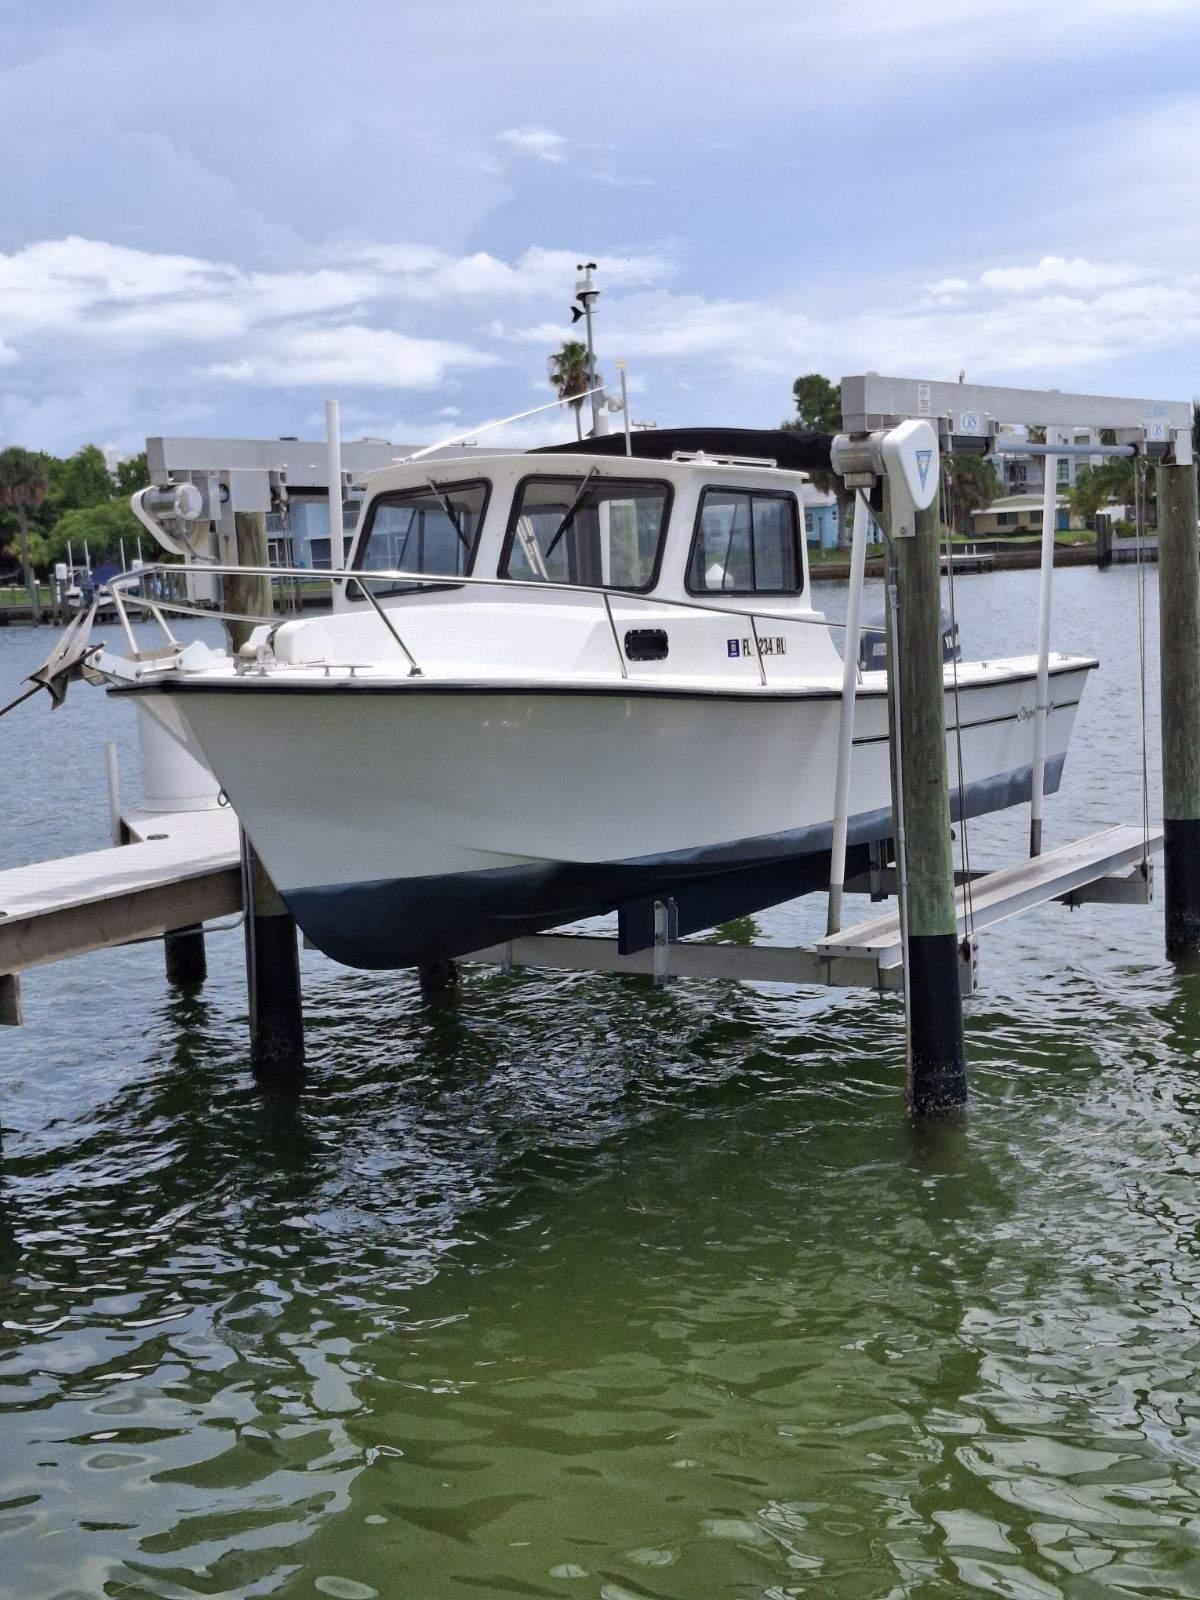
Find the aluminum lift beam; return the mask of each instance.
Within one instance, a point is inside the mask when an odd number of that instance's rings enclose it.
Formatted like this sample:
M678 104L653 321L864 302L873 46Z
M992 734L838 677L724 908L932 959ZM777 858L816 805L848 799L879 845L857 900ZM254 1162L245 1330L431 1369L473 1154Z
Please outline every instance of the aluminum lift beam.
M903 979L899 913L893 910L805 946L734 945L658 938L653 948L623 957L613 936L555 932L519 938L469 954L463 961L514 967L534 967L616 974L761 982L810 987L869 987L883 992L901 991ZM977 932L1034 907L1055 902L1075 907L1084 903L1147 904L1152 896L1153 873L1147 853L1161 849L1162 832L1151 832L1148 842L1140 826L1117 825L996 871L971 874L972 930ZM963 992L973 993L978 979L973 940L962 955ZM959 931L967 944L966 886L957 889ZM847 883L847 892L855 892L863 881Z
M1149 441L1172 442L1174 434L1185 433L1190 437L1193 411L1189 402L1074 394L1055 390L1036 390L891 377L870 373L841 379L843 426L851 432L863 432L890 427L909 418L948 419L953 436L987 435L990 423L1103 428L1140 433Z

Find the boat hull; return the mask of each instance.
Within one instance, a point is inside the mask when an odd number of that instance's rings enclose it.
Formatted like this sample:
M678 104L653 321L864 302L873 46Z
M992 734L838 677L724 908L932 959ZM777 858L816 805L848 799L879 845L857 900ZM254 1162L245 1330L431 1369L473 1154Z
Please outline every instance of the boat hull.
M756 696L692 691L402 684L265 687L260 681L193 683L177 679L141 693L202 749L288 906L310 941L338 961L364 968L401 967L457 955L590 915L619 909L626 949L647 943L655 897L676 897L684 933L827 884L839 696L833 689ZM947 692L947 745L954 814L976 815L1029 800L1035 689L1033 673L1011 673L959 691L960 729L956 733L954 696ZM860 695L853 762L849 869L864 867L869 844L891 834L886 705L881 692ZM1075 712L1090 662L1055 672L1047 734L1046 790L1058 786ZM957 787L957 738L962 740L964 785Z

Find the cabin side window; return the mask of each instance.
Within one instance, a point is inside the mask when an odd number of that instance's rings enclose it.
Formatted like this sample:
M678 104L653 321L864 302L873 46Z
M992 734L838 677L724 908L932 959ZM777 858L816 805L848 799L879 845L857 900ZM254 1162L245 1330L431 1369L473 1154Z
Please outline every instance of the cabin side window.
M671 497L668 484L656 481L623 481L590 473L582 477L528 477L517 487L499 572L500 577L605 587L634 591L648 590L656 581Z
M354 565L357 570L395 570L432 578L451 579L471 572L490 487L484 480L455 483L439 482L431 478L425 486L380 494L371 504L366 525L355 555ZM372 588L375 594L397 592L409 586L397 580L389 589Z
M803 580L796 501L793 494L755 490L707 488L702 491L686 584L691 593L760 594L793 594L801 591Z

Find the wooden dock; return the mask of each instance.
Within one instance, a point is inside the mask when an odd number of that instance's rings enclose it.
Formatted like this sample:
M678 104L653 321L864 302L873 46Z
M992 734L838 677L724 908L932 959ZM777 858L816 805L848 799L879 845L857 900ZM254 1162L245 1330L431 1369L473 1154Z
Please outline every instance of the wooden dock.
M131 843L0 872L0 1023L20 1022L20 971L103 948L159 937L242 911L242 890L238 822L230 807L165 814L134 812L122 818Z

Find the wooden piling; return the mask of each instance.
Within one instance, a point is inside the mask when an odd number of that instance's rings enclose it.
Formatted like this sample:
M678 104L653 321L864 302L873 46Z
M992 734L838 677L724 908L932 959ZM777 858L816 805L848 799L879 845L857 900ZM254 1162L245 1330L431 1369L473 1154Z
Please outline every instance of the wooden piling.
M0 973L0 1025L21 1026L23 1019L20 977L19 973Z
M1197 530L1197 476L1195 466L1163 465L1158 470L1158 583L1160 618L1160 674L1166 949L1172 958L1200 955L1200 541Z
M274 615L270 577L248 573L226 575L224 579L224 602L227 610L269 619ZM246 567L267 567L268 555L265 519L261 513L235 512L236 562ZM231 621L226 624L233 650L237 651L248 639L254 627L253 623Z
M252 1068L263 1073L295 1072L303 1068L305 1051L298 947L295 924L248 839L243 832L243 900Z
M927 509L916 512L914 536L892 538L896 592L896 637L889 631L889 671L897 688L898 720L892 727L893 753L899 735L898 788L903 811L907 918L908 1106L917 1116L944 1111L965 1104L967 1092L944 717L940 576L940 492Z
M451 992L460 988L462 983L461 966L455 959L449 959L420 963L417 968L418 981L422 995L427 998L436 994Z
M198 925L168 932L164 937L164 949L166 976L169 982L181 988L202 984L207 976L206 948L203 927Z
M244 832L242 836L244 919L252 1065L256 1070L273 1073L300 1070L304 1061L304 1036L296 924ZM225 576L224 603L228 610L269 619L273 613L270 577L250 573ZM260 513L234 513L238 563L248 567L268 566L265 520ZM248 640L255 623L230 621L226 625L235 652Z

